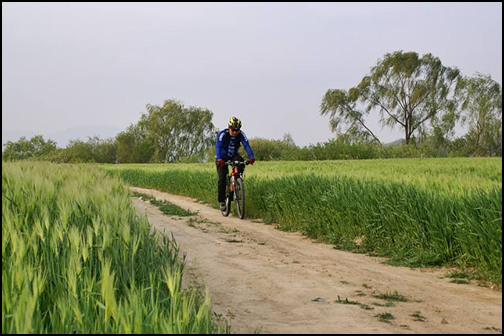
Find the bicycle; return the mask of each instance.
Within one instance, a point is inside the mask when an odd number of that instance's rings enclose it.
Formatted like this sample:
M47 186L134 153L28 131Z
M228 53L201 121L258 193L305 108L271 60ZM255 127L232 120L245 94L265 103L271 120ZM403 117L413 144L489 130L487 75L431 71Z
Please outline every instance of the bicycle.
M225 202L226 206L225 210L221 210L223 216L228 216L230 212L231 208L231 203L236 200L237 210L238 216L243 220L245 213L245 196L243 176L243 172L240 173L240 166L244 167L244 166L249 164L249 160L241 161L233 161L229 160L224 164L233 166L227 178L226 191L226 198Z

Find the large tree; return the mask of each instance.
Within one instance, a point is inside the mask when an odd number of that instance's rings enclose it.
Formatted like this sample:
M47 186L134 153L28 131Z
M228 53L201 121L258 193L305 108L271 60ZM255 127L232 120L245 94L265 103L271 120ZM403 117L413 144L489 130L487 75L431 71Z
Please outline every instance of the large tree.
M460 74L458 69L443 66L440 60L428 53L420 58L417 53L397 51L391 54L389 53L372 68L370 74L364 77L357 86L346 91L338 89L327 91L321 105L321 115L330 115L330 124L333 131L340 132L346 127L346 133L357 139L380 142L377 137L366 124L366 117L373 111L378 111L381 124L392 128L399 127L403 129L405 142L409 143L416 131L420 137L426 130L429 122L445 120L447 115L453 115L455 111L454 87Z
M145 125L149 135L154 141L156 150L154 154L153 160L161 162L176 162L183 158L198 156L203 156L207 148L211 146L214 140L216 129L212 122L213 113L207 109L192 107L185 107L181 102L174 100L166 100L162 106L152 105L147 105L148 114L143 114L139 123Z
M458 91L462 104L462 116L461 120L464 125L468 125L469 129L468 139L472 142L474 155L497 155L502 153L502 92L501 85L495 81L488 75L477 73L475 77L465 77L461 79L458 87Z

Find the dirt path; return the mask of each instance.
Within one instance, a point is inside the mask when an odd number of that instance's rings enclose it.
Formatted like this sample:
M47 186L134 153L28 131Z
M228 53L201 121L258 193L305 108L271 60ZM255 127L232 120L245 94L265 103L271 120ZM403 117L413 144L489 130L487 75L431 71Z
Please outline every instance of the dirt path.
M136 191L162 199L199 214L191 219L165 216L155 207L136 198L134 202L141 213L146 213L153 227L168 234L172 232L182 251L187 254L188 268L197 281L209 290L213 310L229 320L234 333L328 333L502 333L502 292L472 284L467 285L450 283L448 278L443 278L447 270L413 269L382 264L378 258L336 250L329 245L318 243L297 233L283 232L257 221L241 220L233 216L223 217L218 210L196 202L192 199L147 189L131 188ZM407 298L407 302L394 301L392 307L382 306L388 302L372 295L391 294L397 292ZM380 321L377 315L389 313L395 318L386 322ZM346 299L357 304L338 303L338 298L344 303Z

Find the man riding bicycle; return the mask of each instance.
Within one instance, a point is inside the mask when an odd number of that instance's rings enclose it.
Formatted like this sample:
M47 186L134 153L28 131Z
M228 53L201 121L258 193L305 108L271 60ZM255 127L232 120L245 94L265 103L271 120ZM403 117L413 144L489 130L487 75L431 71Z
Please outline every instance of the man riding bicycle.
M228 129L224 129L218 133L216 145L216 162L218 177L218 201L220 206L220 210L225 210L226 206L225 202L226 196L226 179L229 172L228 167L225 163L228 160L237 161L244 161L243 157L238 152L241 143L242 143L249 159L249 163L253 164L255 160L254 155L247 138L244 132L241 131L242 124L240 119L235 117L229 118ZM242 171L245 168L241 167Z

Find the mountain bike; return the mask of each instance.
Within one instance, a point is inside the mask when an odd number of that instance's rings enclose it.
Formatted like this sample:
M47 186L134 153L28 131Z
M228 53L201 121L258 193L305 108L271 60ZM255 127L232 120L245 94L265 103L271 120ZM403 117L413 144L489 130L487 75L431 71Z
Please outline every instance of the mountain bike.
M221 210L223 216L228 216L231 210L231 205L234 200L236 203L238 216L243 220L245 213L245 194L243 176L243 171L245 166L249 164L249 160L241 161L233 161L229 160L224 164L230 165L232 168L227 178L226 193L226 198L225 202L226 206L225 210ZM239 169L241 166L243 169ZM240 174L240 170L242 171Z

